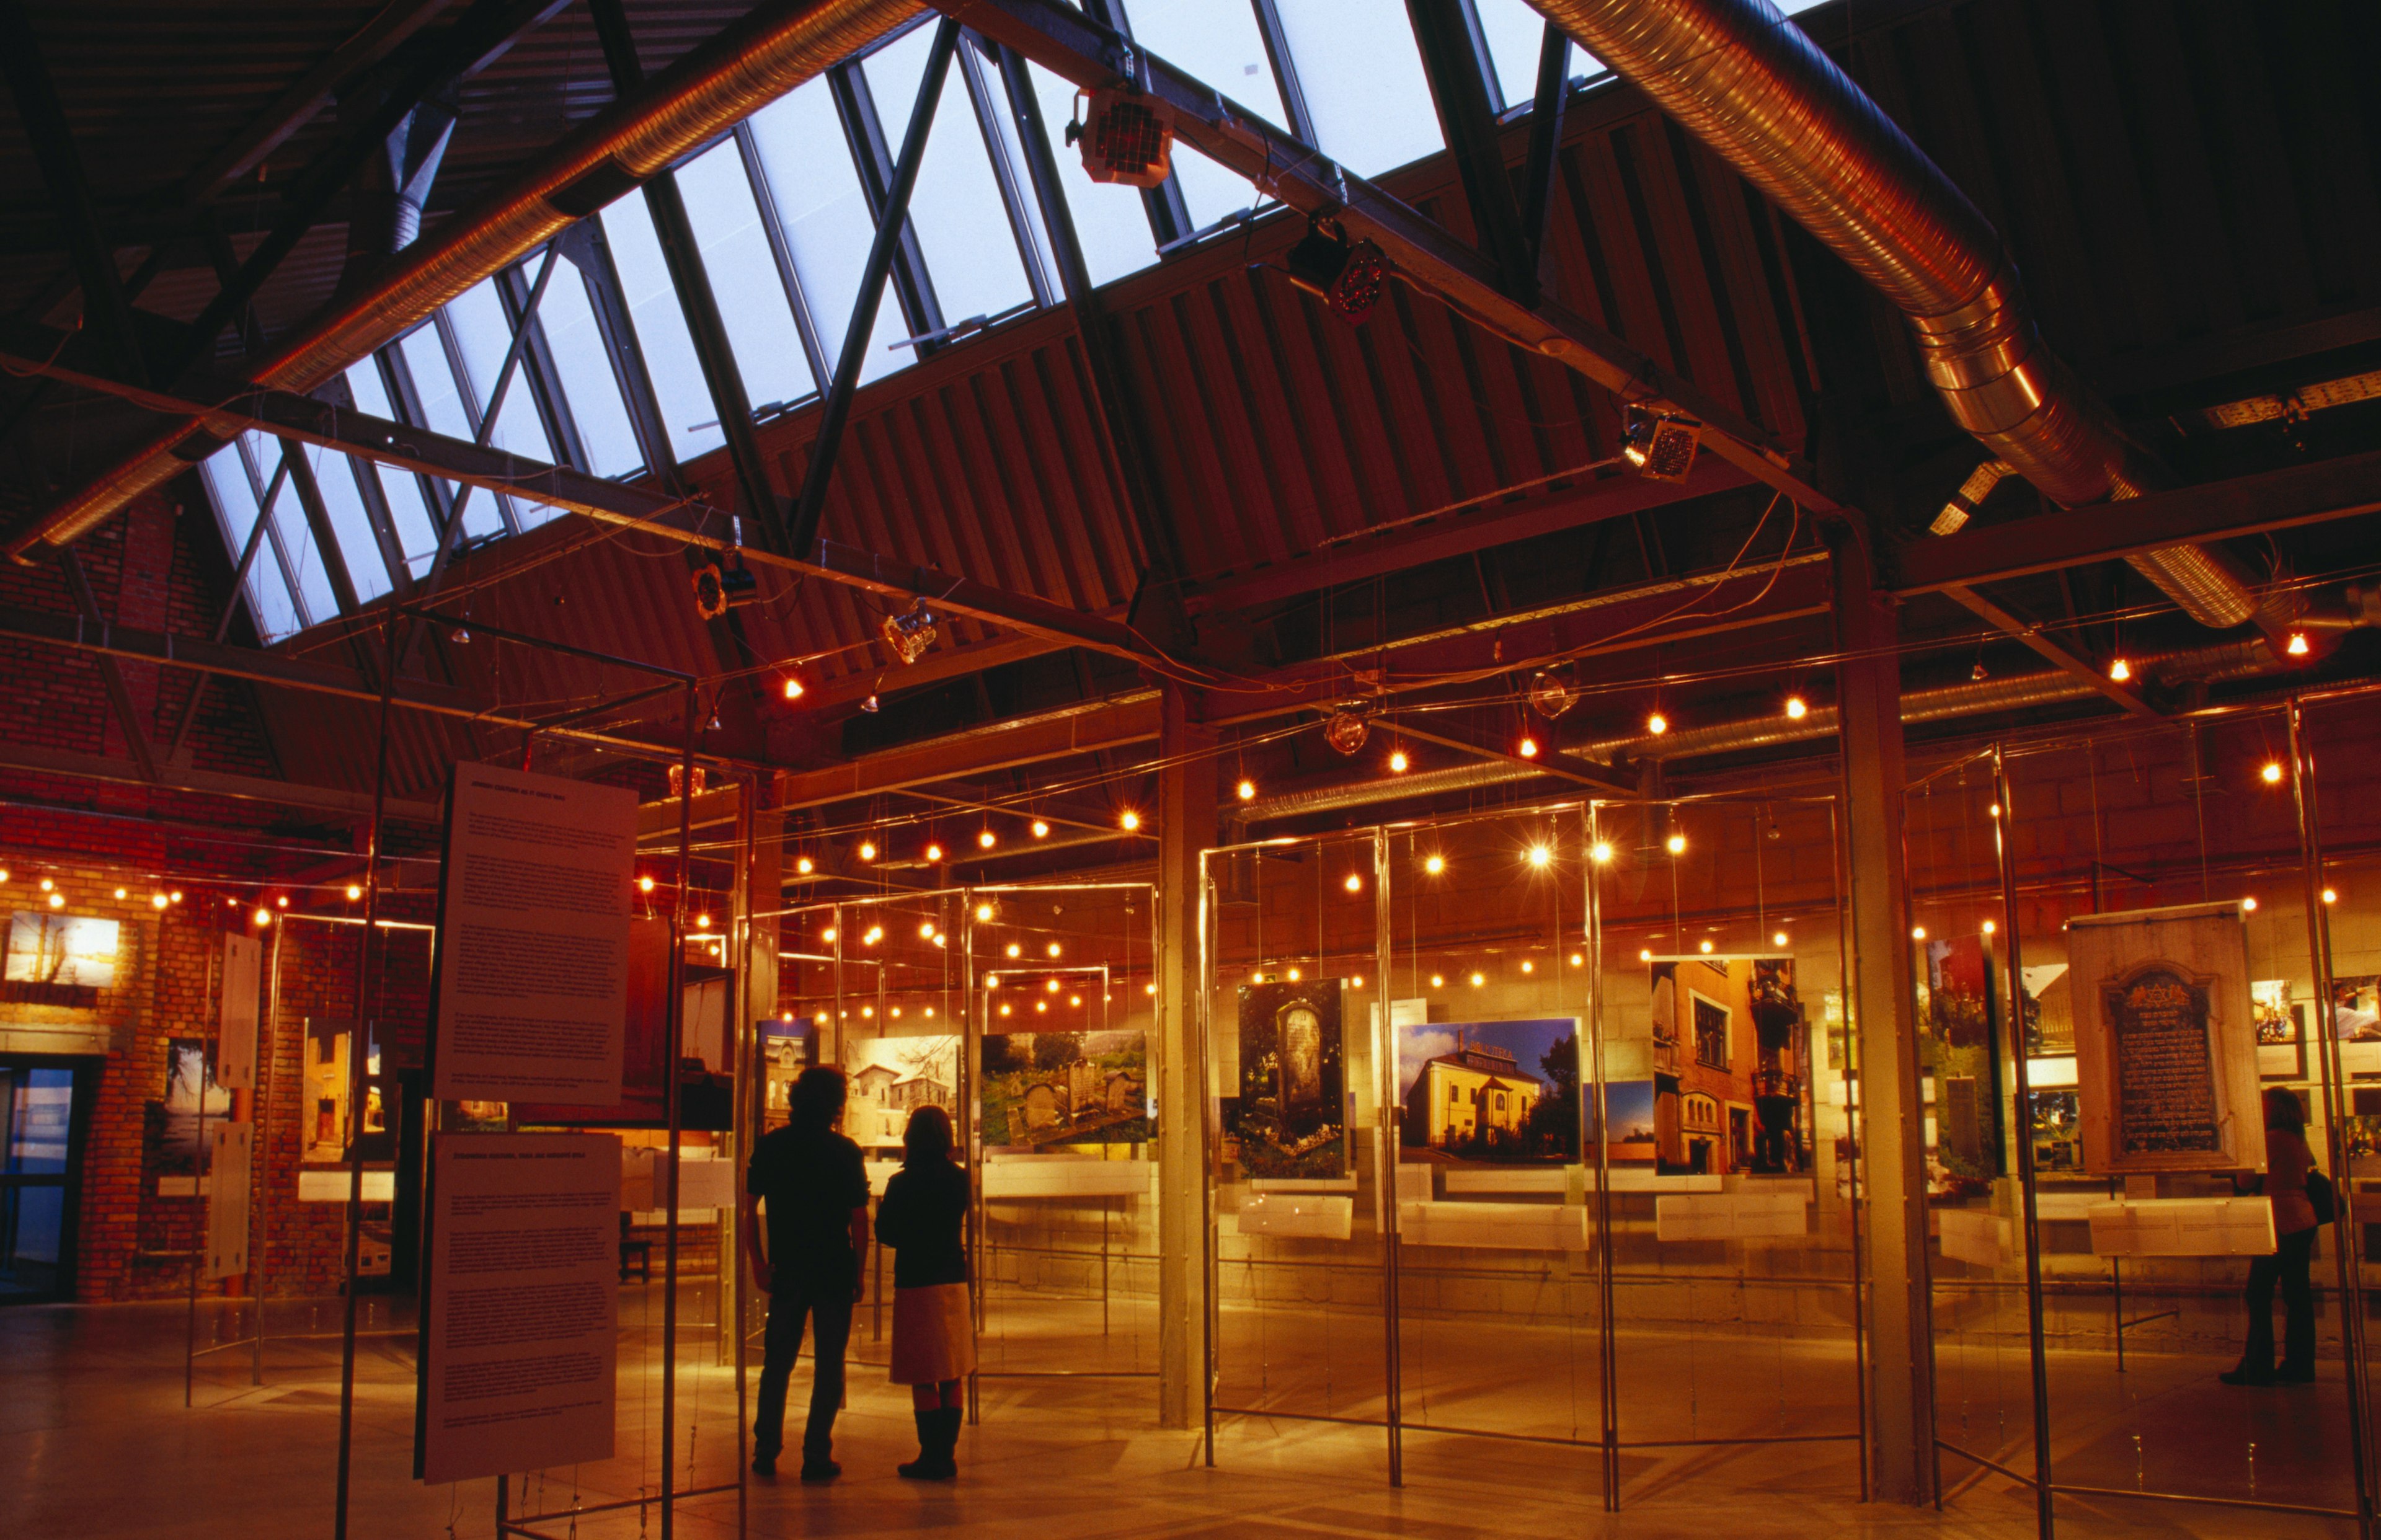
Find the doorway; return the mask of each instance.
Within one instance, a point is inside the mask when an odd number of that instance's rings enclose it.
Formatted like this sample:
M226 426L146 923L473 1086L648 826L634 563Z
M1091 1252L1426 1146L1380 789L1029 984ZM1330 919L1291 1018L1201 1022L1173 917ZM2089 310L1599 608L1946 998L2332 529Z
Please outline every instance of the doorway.
M0 1057L0 1305L71 1299L84 1137L95 1076L91 1068L72 1060Z

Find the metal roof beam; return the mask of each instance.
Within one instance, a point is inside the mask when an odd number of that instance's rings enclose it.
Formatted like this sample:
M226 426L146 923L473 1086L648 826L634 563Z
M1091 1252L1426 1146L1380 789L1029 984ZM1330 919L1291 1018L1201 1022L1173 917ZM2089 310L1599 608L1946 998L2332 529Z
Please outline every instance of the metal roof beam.
M2109 678L2106 672L2046 633L2040 622L2033 621L1968 587L1951 584L1940 592L2129 712L2147 718L2161 719L2166 715L2145 700L2136 689Z
M1422 214L1187 73L1152 56L1060 0L934 0L936 6L983 34L1086 89L1127 86L1130 78L1164 103L1178 138L1295 210L1337 217L1352 238L1372 237L1401 273L1488 330L1575 371L1622 398L1693 417L1704 425L1703 443L1716 453L1813 511L1833 512L1838 504L1817 487L1810 471L1766 430L1617 337L1547 299L1526 304L1502 292L1496 265Z

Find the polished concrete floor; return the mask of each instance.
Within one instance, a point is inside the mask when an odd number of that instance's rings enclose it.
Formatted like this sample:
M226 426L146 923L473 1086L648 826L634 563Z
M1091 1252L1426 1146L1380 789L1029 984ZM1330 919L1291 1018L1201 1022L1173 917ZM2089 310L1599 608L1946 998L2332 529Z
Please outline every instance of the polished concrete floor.
M1405 1441L1405 1487L1390 1489L1380 1429L1284 1416L1235 1416L1221 1424L1213 1469L1197 1436L1154 1426L1154 1382L1140 1378L988 1378L981 1383L983 1422L964 1435L960 1482L920 1488L892 1474L912 1448L905 1395L859 1368L837 1436L847 1477L830 1489L755 1481L746 1493L749 1534L878 1536L954 1530L1041 1540L1125 1540L1146 1535L1680 1536L1862 1535L2020 1536L2034 1533L2030 1492L2010 1479L1944 1457L1953 1497L1944 1512L1862 1504L1849 1442L1640 1447L1624 1452L1622 1513L1602 1513L1595 1452L1568 1445L1412 1430ZM184 1409L186 1310L177 1304L0 1311L0 1534L103 1540L153 1534L248 1540L330 1534L337 1432L338 1307L328 1303L275 1305L262 1386L252 1385L247 1349L202 1357ZM2341 1386L2255 1393L2212 1386L2213 1363L2137 1352L2121 1379L2094 1353L2062 1354L2053 1375L2061 1481L2327 1506L2350 1500ZM358 1381L351 1534L364 1537L493 1534L494 1483L428 1488L409 1480L411 1338L381 1302L368 1301ZM1757 1406L1767 1426L1796 1383L1850 1381L1829 1344L1646 1330L1623 1337L1631 1422L1654 1432L1688 1426L1703 1407ZM1509 1327L1436 1334L1408 1387L1409 1410L1447 1427L1557 1427L1577 1418L1573 1335ZM651 1495L657 1481L659 1286L624 1288L621 1445L614 1461L517 1482L514 1510L557 1514L544 1533L572 1534L571 1508ZM1264 1391L1269 1408L1295 1407L1336 1381L1342 1415L1360 1415L1361 1312L1300 1336L1289 1315L1227 1313L1227 1378ZM2135 1537L2348 1536L2346 1521L2273 1510L2061 1495L2060 1534ZM1944 1436L2016 1469L2028 1468L2023 1353L1948 1348ZM733 1482L738 1415L729 1370L682 1371L681 1485ZM1079 1356L1099 1326L1096 1301L1012 1310L998 1324L1006 1363ZM687 1500L678 1524L689 1537L734 1534L738 1497L732 1492ZM634 1507L577 1522L586 1540L658 1534L658 1515ZM201 1344L238 1336L246 1313L222 1305L201 1312ZM1843 1409L1833 1389L1813 1398L1812 1428L1831 1433ZM1300 1341L1347 1346L1347 1363L1299 1362ZM1148 1346L1110 1338L1101 1354L1130 1364ZM855 1351L875 1357L864 1316Z

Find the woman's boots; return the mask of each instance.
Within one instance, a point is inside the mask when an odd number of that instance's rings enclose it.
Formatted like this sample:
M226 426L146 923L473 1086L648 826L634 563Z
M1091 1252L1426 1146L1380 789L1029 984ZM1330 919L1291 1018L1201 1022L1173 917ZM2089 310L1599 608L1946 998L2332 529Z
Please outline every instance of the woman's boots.
M939 1408L912 1411L921 1448L918 1460L896 1466L899 1477L914 1480L948 1480L956 1477L955 1451L962 1419L960 1408Z

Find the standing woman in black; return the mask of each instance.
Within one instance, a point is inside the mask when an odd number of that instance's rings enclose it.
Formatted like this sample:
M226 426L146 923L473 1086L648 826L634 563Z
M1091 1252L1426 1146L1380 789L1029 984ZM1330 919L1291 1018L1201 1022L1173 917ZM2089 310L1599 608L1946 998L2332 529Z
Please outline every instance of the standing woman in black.
M875 1234L881 1244L895 1248L896 1304L890 1379L912 1388L913 1412L921 1447L918 1460L897 1466L902 1478L944 1481L956 1476L955 1450L961 1421L961 1380L975 1368L976 1355L963 1234L971 1191L965 1172L952 1161L952 1120L942 1107L927 1105L912 1111L905 1131L903 1169L891 1178L879 1205Z

